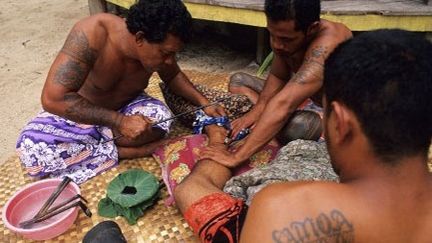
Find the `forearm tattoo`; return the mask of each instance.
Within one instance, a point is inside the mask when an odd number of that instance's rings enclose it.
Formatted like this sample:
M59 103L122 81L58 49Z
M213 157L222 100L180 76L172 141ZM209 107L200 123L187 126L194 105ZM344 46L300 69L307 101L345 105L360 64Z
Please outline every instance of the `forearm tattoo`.
M84 32L77 30L72 30L67 39L61 51L68 56L67 60L60 65L55 72L54 81L55 82L62 85L67 88L71 92L64 95L63 99L67 107L65 111L65 117L77 122L88 124L104 125L109 126L115 126L116 119L110 110L96 106L78 94L77 93L85 81L88 73L96 60L96 51L90 47L89 42Z
M66 103L68 103L68 108L66 108L66 118L82 123L88 124L103 125L112 127L116 125L116 117L113 116L111 111L102 107L95 106L78 94L76 93L67 93L63 98Z
M56 71L54 81L64 86L69 89L73 90L77 90L81 87L84 82L86 78L87 74L93 65L96 59L96 51L91 48L90 47L88 40L84 33L82 31L72 30L67 39L61 51L66 54L70 57L66 62L60 65Z
M305 57L304 61L301 67L297 73L293 77L292 82L299 84L307 84L312 76L322 79L323 75L324 66L323 64L328 55L328 48L324 46L315 46L311 51L309 55Z
M282 243L283 242L334 242L354 242L354 227L352 223L347 220L347 219L341 211L335 209L328 214L322 213L315 218L306 218L302 221L297 221L291 222L289 226L280 230L276 230L272 232L272 237L274 242Z

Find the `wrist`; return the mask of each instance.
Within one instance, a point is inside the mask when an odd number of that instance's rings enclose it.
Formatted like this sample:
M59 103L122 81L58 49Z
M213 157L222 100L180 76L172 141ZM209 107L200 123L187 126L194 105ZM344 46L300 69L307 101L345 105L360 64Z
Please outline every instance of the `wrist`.
M255 105L251 112L255 115L259 116L264 110L266 105L263 103L259 103Z
M239 147L241 148L234 153L233 154L235 161L237 161L237 165L241 164L242 163L251 157L252 156L250 156L241 149L243 147Z
M114 126L115 128L120 129L121 125L123 121L124 115L120 113L117 113L116 118L115 116Z

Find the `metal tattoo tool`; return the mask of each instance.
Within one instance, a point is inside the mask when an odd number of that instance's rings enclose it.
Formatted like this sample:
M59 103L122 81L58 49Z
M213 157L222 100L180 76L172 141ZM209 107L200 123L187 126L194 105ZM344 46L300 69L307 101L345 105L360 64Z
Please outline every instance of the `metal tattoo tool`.
M228 98L223 98L216 100L216 101L209 104L200 106L188 111L183 112L176 115L172 117L158 121L152 124L152 126L155 126L162 123L178 118L187 114L189 114L202 109L222 103L223 99L224 100ZM125 135L120 134L110 139L103 141L102 141L98 144L103 144L111 141L115 141L115 140L120 138L124 136Z

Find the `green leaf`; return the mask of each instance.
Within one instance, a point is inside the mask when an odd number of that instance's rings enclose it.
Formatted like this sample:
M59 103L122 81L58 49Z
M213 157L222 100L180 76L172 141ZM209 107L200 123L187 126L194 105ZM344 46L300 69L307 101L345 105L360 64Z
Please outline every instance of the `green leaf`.
M107 196L114 202L119 204L120 206L128 208L139 204L153 197L158 190L159 183L156 177L150 173L142 170L137 169L133 169L120 174L109 183L107 190ZM123 193L126 187L132 188L136 190L136 192L131 194Z
M274 56L273 50L272 52L270 52L268 56L265 59L259 68L257 72L257 76L259 77L263 75L263 74L271 64Z
M110 218L114 218L119 215L120 214L118 214L113 201L108 198L104 198L100 200L98 204L98 214L101 216Z

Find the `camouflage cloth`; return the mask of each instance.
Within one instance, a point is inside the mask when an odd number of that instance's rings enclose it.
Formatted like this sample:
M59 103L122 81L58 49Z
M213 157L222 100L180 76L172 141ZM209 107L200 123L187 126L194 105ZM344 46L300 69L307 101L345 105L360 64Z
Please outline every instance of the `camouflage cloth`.
M268 164L262 167L257 167L241 175L232 177L226 184L223 191L235 197L245 200L247 205L249 205L254 195L265 186L272 183L286 181L338 181L338 177L332 168L326 147L325 142L318 142L307 140L295 140L280 149L275 159Z

